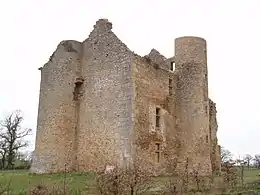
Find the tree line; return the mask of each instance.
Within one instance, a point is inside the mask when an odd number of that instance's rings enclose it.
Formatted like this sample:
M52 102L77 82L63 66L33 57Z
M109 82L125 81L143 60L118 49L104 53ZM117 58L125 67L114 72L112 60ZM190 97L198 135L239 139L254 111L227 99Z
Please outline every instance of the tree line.
M260 155L258 154L254 155L247 154L242 157L242 159L235 159L233 158L233 154L227 149L226 149L223 147L221 147L221 162L222 164L227 163L231 163L241 161L239 162L243 161L244 163L248 168L253 167L260 169Z

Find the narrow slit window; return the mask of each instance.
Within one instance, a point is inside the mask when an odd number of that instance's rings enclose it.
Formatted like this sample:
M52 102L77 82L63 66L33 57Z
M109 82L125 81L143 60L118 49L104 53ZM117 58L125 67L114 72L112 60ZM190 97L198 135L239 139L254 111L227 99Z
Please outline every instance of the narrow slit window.
M156 152L155 150L156 157L156 161L159 162L160 162L161 153L160 144L161 143L157 143L155 144L156 146Z
M170 70L173 71L174 69L174 62L171 62L170 65Z
M76 82L75 85L73 95L74 93L74 100L79 100L81 90L82 84L81 82Z
M73 99L74 101L78 101L82 95L82 90L84 79L82 78L77 78L75 83L73 84L75 84L73 94Z
M160 108L156 108L156 128L159 128L160 126Z
M159 151L160 149L160 144L158 143L156 143L156 150Z
M206 136L206 143L210 142L209 141L209 138L207 134Z
M171 78L170 80L169 78L169 94L171 97L173 93L172 90L173 90L172 83L173 83Z

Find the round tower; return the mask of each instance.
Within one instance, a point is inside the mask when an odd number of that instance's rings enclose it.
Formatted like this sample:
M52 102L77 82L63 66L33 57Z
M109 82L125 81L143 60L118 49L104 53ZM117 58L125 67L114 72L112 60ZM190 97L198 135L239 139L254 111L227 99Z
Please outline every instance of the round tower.
M175 61L176 71L178 74L176 96L176 112L178 122L177 124L177 128L180 134L181 143L181 148L180 157L182 162L188 162L190 168L197 165L202 174L211 174L210 152L209 129L209 118L208 95L207 61L207 45L204 39L197 37L181 37L176 39L175 40Z

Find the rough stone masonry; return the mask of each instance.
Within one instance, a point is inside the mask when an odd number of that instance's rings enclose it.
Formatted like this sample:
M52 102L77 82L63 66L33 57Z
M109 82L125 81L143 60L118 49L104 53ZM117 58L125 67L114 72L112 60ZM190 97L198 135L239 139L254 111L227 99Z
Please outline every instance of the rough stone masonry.
M85 41L81 42L70 40L62 41L46 64L40 68L41 74L36 144L31 172L44 173L67 171L102 171L107 166L126 167L137 163L143 169L151 170L155 174L165 174L173 167L181 171L188 164L188 171L197 166L202 174L208 175L220 170L220 154L217 136L216 104L208 97L207 53L206 41L198 37L182 37L175 39L175 56L168 59L154 49L147 55L142 57L132 52L112 31L112 25L107 19L101 19L96 22L93 30Z

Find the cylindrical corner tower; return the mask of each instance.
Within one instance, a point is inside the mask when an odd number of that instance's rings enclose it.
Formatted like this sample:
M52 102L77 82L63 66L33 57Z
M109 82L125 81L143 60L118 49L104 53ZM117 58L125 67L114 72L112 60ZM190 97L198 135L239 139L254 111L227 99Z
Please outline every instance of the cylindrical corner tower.
M207 61L206 46L206 42L204 39L197 37L180 37L175 40L175 60L176 70L178 74L176 96L176 107L177 117L179 122L177 127L180 134L182 152L180 158L182 162L188 162L190 168L195 166L199 167L201 174L211 174L212 170L211 168L210 153L209 128L209 118L208 95Z
M75 138L76 120L74 95L76 72L79 65L79 59L81 48L81 43L74 41L62 41L59 45L47 64L41 69L41 78L38 113L36 142L31 172L39 173L58 172L66 170L70 170L74 168L75 158Z
M175 63L176 69L180 68L180 66L181 66L188 63L202 64L206 66L207 64L207 53L206 55L207 49L207 44L205 39L198 37L191 37L186 36L184 37L180 37L175 39Z

